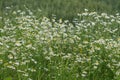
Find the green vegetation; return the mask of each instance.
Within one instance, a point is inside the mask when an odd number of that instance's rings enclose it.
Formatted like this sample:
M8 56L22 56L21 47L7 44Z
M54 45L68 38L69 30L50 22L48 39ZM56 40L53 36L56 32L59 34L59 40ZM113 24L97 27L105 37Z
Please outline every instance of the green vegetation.
M6 9L4 8L13 6L13 10L25 10L25 9L24 5L31 10L36 14L37 13L37 9L41 9L42 10L44 15L50 17L51 17L52 13L53 14L57 15L58 18L68 19L72 20L75 16L77 16L76 14L84 11L85 8L89 9L91 11L103 12L110 13L115 13L116 11L120 11L120 1L118 0L9 0L11 1L7 0L0 0L1 4L2 11L5 12L6 12Z
M0 80L120 80L120 12L120 1L118 0L61 0L0 0Z
M98 14L97 12L88 12L86 9L84 13L78 14L78 18L74 21L74 25L67 20L63 21L62 19L58 20L54 18L50 20L49 18L45 17L41 17L39 18L33 14L30 10L22 11L18 10L16 11L12 11L14 12L10 15L11 17L4 16L3 21L4 19L4 25L0 27L0 80L120 80L120 16L118 12L116 15L109 15L105 13ZM0 18L1 21L3 19L1 18Z

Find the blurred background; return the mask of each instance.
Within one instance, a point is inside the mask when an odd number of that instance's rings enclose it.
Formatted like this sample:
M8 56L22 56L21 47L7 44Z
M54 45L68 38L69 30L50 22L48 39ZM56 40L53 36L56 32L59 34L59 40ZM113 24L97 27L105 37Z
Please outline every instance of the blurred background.
M5 15L3 14L7 12L9 7L12 7L11 12L15 10L26 10L26 8L27 8L34 12L34 14L39 16L39 14L38 10L41 10L42 11L42 15L49 17L49 18L52 17L53 14L56 15L57 18L67 19L71 20L78 15L76 14L79 13L83 12L85 8L89 10L90 11L105 12L109 14L114 14L112 13L120 12L120 0L0 0L0 15Z

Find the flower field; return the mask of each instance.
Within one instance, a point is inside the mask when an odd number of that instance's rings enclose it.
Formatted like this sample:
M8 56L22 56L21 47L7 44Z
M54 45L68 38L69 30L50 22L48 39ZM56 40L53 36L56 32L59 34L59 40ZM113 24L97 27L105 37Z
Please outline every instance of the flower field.
M52 19L50 19L46 17L41 17L39 18L36 16L29 10L25 12L20 10L16 11L13 11L11 15L13 17L0 17L0 72L0 80L120 80L120 16L119 12L114 15L109 15L105 13L90 12L86 9L84 13L79 13L77 18L74 19L73 23L68 21L69 20L61 20L63 19L56 20L54 16Z

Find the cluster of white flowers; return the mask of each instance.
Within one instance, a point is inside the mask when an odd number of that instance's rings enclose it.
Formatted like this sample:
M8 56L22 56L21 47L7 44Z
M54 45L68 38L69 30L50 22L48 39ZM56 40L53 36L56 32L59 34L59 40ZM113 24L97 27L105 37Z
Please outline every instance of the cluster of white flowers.
M73 73L74 75L73 76L77 78L87 78L91 75L94 75L94 71L95 72L99 74L99 70L100 68L102 72L103 65L108 68L115 73L115 76L120 76L120 73L118 69L120 66L120 62L119 64L120 58L120 16L119 14L113 15L109 15L105 13L98 14L97 12L90 12L86 9L85 8L85 13L78 14L78 18L74 25L67 20L61 20L63 19L58 20L52 19L52 20L46 17L41 17L43 18L39 19L35 16L33 14L30 10L28 15L26 12L22 12L21 10L15 11L13 11L13 18L4 18L5 24L4 22L4 26L0 29L0 68L2 72L8 70L8 71L12 69L14 71L18 73L15 75L27 78L27 80L34 80L34 78L37 80L36 77L43 79L46 75L50 76L54 78L59 77L64 74L63 72ZM106 74L110 74L108 73L106 72ZM46 78L44 80L48 78L46 76Z

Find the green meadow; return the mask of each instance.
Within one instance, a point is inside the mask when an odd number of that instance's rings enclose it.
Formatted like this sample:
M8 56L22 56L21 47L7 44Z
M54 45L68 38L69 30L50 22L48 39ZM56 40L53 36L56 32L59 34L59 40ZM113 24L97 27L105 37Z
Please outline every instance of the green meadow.
M120 1L118 0L61 0L0 0L0 80L120 80L120 9L119 11L120 5Z

